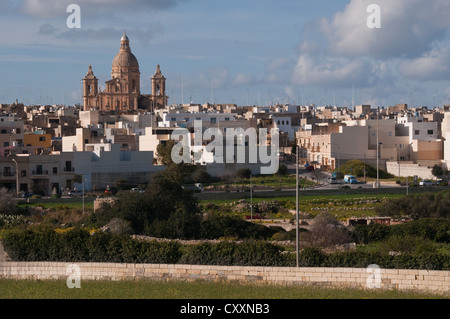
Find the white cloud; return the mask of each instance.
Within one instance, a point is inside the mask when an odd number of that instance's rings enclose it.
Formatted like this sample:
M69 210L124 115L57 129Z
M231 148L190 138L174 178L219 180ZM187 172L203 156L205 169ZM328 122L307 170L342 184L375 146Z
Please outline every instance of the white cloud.
M72 41L95 42L102 40L117 41L124 31L118 28L102 27L104 28L96 28L66 29L58 34L56 38ZM155 23L143 28L132 28L126 30L127 34L134 39L137 39L142 45L146 46L156 37L163 33L164 27L159 23Z
M352 59L328 57L322 58L315 58L307 54L304 54L299 57L293 73L292 80L293 83L299 85L326 85L330 84L343 86L357 83L360 85L367 85L371 74L372 68L371 64L361 59Z
M241 73L238 73L234 78L232 82L233 84L238 86L241 85L247 85L253 82L254 81L254 77L250 75Z
M279 59L275 59L268 62L266 66L267 70L271 72L273 71L277 71L284 68L292 63L292 60L289 58L277 58Z
M117 0L58 0L23 0L20 12L28 16L45 19L58 17L67 16L66 10L68 5L74 3L80 6L82 14L99 16L108 15L115 15L125 11L134 11L138 6L140 11L153 10L163 10L172 7L186 0L131 0L127 1Z
M435 49L428 52L419 58L404 60L399 63L399 70L401 74L410 79L423 80L448 80L450 76L450 48L443 48L441 49Z
M332 20L324 19L320 21L321 31L327 36L330 49L335 53L350 56L369 56L377 58L402 57L414 57L419 56L430 49L432 43L443 39L450 25L448 17L450 13L450 3L446 0L429 0L425 1L419 0L379 0L375 2L381 7L381 29L372 29L367 27L367 19L371 14L366 12L367 6L374 2L371 0L352 0L342 12L336 13Z

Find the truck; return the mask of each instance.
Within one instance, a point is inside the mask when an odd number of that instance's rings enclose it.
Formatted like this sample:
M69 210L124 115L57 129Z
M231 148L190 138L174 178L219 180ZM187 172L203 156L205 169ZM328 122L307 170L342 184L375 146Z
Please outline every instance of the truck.
M345 175L344 178L344 182L348 184L357 184L358 182L355 176L351 175Z

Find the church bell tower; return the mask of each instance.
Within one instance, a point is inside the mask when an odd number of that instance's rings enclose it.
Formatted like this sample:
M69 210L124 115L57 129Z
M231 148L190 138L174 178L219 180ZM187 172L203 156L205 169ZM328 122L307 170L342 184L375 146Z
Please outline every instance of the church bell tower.
M98 108L98 79L94 76L91 65L89 65L88 71L86 76L83 79L83 97L84 103L83 110L87 111L93 108Z
M166 92L166 78L162 75L159 63L155 72L155 73L151 79L152 89L152 101L154 105L154 108L164 107L167 103Z

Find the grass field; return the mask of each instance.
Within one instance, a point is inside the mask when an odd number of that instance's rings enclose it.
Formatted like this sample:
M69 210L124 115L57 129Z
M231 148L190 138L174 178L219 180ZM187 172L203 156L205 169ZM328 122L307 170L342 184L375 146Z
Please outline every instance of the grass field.
M190 299L316 299L448 299L443 296L428 294L421 294L417 292L402 292L394 290L370 290L323 288L300 286L263 285L230 283L217 283L201 281L191 282L172 282L124 281L120 282L108 281L82 281L80 289L69 289L64 281L50 281L0 280L0 299Z

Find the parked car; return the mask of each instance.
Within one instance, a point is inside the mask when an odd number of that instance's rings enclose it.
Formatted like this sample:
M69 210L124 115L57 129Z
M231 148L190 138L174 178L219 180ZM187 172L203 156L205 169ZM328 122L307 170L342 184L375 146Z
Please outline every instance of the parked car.
M202 183L197 183L196 182L195 187L198 191L202 192L204 191L204 187Z
M73 190L69 191L68 195L74 197L78 197L83 195L82 191L76 190Z
M329 183L332 184L339 184L339 182L336 177L330 177L329 179Z
M428 180L423 180L418 184L421 186L434 186L434 183L432 181Z

